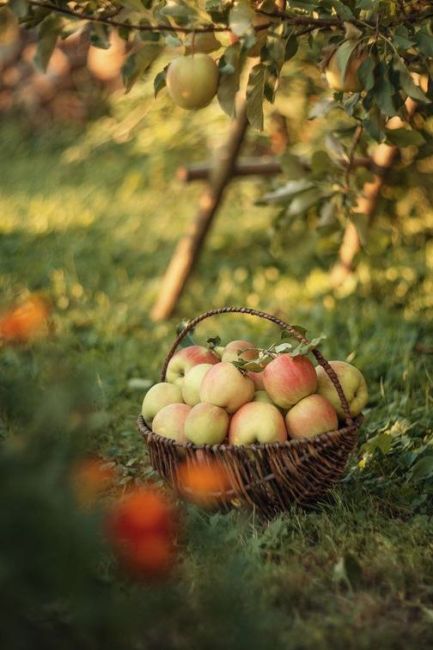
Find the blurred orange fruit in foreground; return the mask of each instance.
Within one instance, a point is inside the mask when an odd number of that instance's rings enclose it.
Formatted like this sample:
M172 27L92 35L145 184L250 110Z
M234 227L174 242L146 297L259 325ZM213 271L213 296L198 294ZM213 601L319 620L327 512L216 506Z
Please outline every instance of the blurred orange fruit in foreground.
M154 488L142 487L133 490L115 504L108 518L108 534L121 562L136 578L164 578L169 572L174 562L175 556L175 540L178 524L177 514L169 500L160 492Z
M73 466L71 474L71 480L74 493L80 506L87 507L94 505L100 496L112 486L116 475L115 469L97 458L87 458L80 461Z
M218 460L194 461L189 460L179 466L177 473L177 482L178 488L184 497L202 506L213 505L219 501L226 499L229 495L224 494L232 488L229 474L225 466Z
M42 298L38 296L32 296L22 303L22 304L11 309L5 313L0 317L0 337L9 342L25 342L47 331L47 321L49 314L49 308L47 302Z

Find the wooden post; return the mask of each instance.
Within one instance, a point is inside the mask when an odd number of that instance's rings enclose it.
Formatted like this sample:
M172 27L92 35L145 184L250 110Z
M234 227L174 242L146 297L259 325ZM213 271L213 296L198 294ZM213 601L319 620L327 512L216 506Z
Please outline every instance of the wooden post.
M164 276L157 300L151 313L151 317L155 322L168 318L172 313L190 275L193 267L199 255L204 239L212 224L213 219L222 200L227 185L231 179L247 128L246 105L244 100L239 107L237 116L232 124L229 136L225 146L212 172L208 186L201 197L198 212L187 231L178 244Z

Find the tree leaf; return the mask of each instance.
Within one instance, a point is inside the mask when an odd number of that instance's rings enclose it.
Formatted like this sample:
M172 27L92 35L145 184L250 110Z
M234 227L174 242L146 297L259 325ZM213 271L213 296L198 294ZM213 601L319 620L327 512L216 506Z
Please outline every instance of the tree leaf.
M342 80L344 81L346 74L348 65L352 55L358 44L358 41L346 40L340 45L336 51L335 56L335 60Z
M122 67L122 77L127 93L131 89L134 84L141 75L148 70L160 53L162 48L159 44L154 43L150 43L146 44L139 50L129 55Z
M42 71L46 71L52 54L56 45L61 26L60 20L58 16L52 14L46 17L42 22L39 27L37 48L34 60L35 65Z
M386 137L388 142L399 147L416 146L422 145L425 141L425 139L421 133L412 129L402 128L396 129L386 129Z
M259 130L263 130L263 112L264 90L266 69L264 65L260 63L254 66L251 71L249 76L246 97L246 107L248 120L251 126Z
M416 481L423 480L427 479L433 476L433 455L425 456L416 462L412 469L411 474L411 478Z
M166 75L168 67L168 64L166 67L155 76L153 86L154 84L154 93L155 99L159 93L166 85Z
M220 76L217 94L218 101L223 111L230 117L235 117L235 101L236 95L239 89L240 75L242 67L241 50L241 43L236 43L228 47L219 61Z
M236 0L229 14L229 25L232 32L238 36L242 36L252 29L252 21L254 17L254 12L249 1L250 0Z

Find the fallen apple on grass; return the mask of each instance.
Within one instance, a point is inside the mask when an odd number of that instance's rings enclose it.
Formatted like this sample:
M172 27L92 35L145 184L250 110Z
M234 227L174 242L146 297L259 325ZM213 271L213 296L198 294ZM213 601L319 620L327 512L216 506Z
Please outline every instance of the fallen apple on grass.
M174 440L179 443L184 443L187 441L185 433L185 421L192 408L184 403L175 403L164 407L157 413L152 422L152 428L153 432L164 437Z
M271 404L260 402L251 402L242 406L233 416L230 423L229 432L229 443L235 445L246 445L256 443L263 443L284 442L287 438L287 433L283 417L277 407Z
M255 391L254 384L251 379L245 376L230 362L221 362L214 365L206 374L202 382L200 390L200 398L202 402L207 402L223 408L230 414L234 413L244 404L251 401Z
M210 364L215 364L219 362L217 355L207 348L203 346L193 345L178 350L171 359L167 367L166 378L168 382L182 386L185 374L194 366L205 363Z
M342 387L345 396L348 402L351 416L355 416L359 415L368 402L368 390L366 381L359 369L346 362L335 360L328 363L336 373ZM345 418L342 405L336 389L329 376L322 366L317 366L316 370L318 381L318 393L327 399L333 406L340 417Z
M274 403L282 408L287 409L291 407L303 398L315 392L317 387L317 376L313 364L304 356L299 356L293 357L286 353L278 356L266 366L263 372L264 387Z
M302 399L286 413L285 420L289 437L296 438L312 437L327 432L336 430L338 427L338 419L336 411L330 402L322 396L317 394L312 394Z
M203 444L213 445L221 443L227 435L229 424L229 417L226 411L222 408L209 403L198 403L190 411L185 421L185 434L187 439L197 445L205 445Z
M166 382L160 382L151 387L144 397L142 408L142 416L147 423L151 423L157 413L164 407L172 403L182 402L182 395L181 388L177 385Z

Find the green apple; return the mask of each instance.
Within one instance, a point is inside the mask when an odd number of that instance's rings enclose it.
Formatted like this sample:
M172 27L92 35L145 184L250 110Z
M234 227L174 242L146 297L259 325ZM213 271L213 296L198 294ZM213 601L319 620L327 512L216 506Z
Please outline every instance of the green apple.
M177 351L170 361L167 368L166 377L167 381L182 386L185 374L193 367L199 364L216 364L219 360L216 354L204 346L193 345L181 349Z
M212 366L206 374L202 382L200 390L200 401L207 402L223 408L229 413L233 413L244 404L252 399L254 394L254 384L251 379L242 374L231 362L221 362Z
M188 109L197 109L205 107L211 102L217 91L218 86L219 74L218 68L215 62L208 54L201 53L197 53L192 55L181 56L172 61L168 68L166 78L167 90L174 103L183 108Z
M301 400L286 413L285 420L289 437L296 438L312 437L327 432L336 430L338 427L338 419L336 411L330 402L320 394L314 394L306 397Z
M175 403L163 407L155 416L152 423L152 428L153 432L164 437L169 438L177 442L182 443L186 442L185 429L185 421L192 407L182 403Z
M212 366L212 364L204 363L192 367L185 375L181 389L182 393L183 401L190 406L194 406L200 402L200 386L205 375Z
M271 404L260 402L251 402L242 406L233 416L230 423L229 432L229 443L235 445L246 445L254 443L263 443L284 442L287 438L287 433L283 417L277 407Z
M187 439L197 445L202 445L204 444L213 445L221 443L225 438L228 431L229 421L229 417L226 411L219 407L209 403L198 403L190 411L185 421L185 432Z
M343 389L344 394L348 402L351 415L356 416L359 414L368 402L368 390L365 378L357 368L347 362L335 360L329 362L336 374ZM317 366L316 370L318 381L318 387L317 392L328 400L333 406L341 418L345 417L340 399L334 385L326 372L322 366Z
M156 414L165 406L170 404L182 402L182 393L179 386L166 382L160 382L151 387L144 397L142 408L142 416L147 423L151 423Z
M254 394L252 402L257 402L273 404L272 400L268 394L265 390L257 390Z

